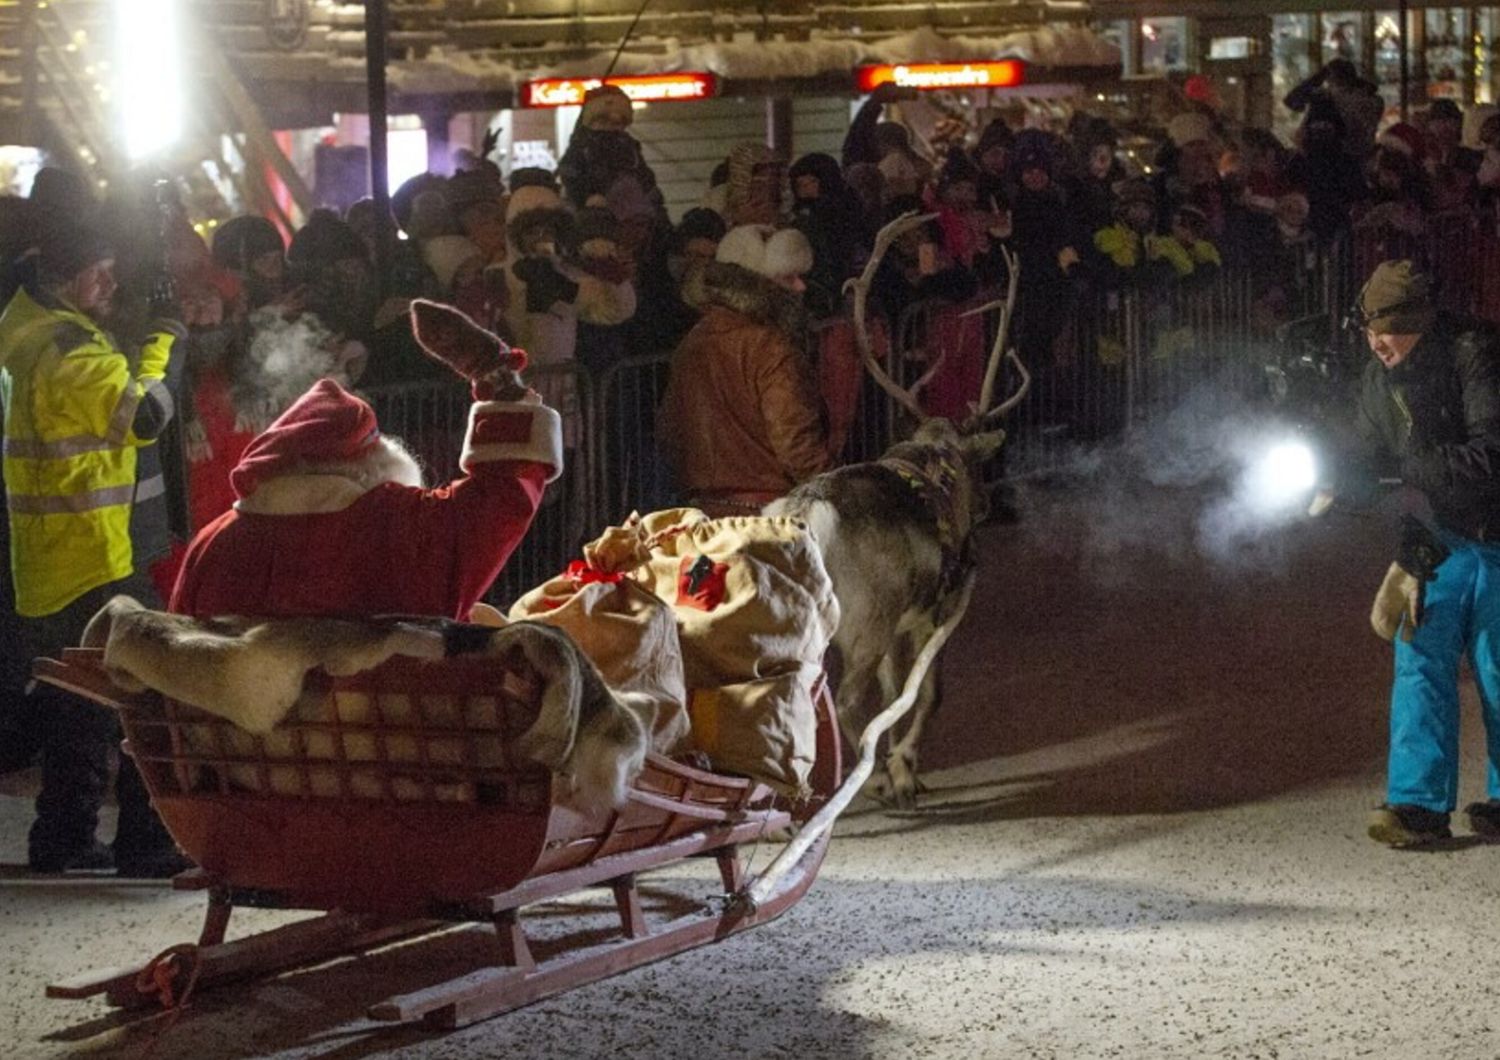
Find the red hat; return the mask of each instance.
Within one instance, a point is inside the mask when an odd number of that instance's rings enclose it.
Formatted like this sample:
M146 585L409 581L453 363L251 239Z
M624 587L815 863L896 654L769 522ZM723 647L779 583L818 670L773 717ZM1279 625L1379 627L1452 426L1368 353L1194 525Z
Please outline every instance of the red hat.
M1399 122L1386 129L1377 139L1378 146L1394 151L1416 162L1421 162L1425 155L1425 137L1419 129L1407 122Z
M1220 102L1218 91L1212 79L1208 75L1196 74L1187 78L1183 87L1183 94L1186 99L1217 107Z
M379 443L380 437L374 410L364 401L346 391L334 380L325 378L316 383L249 444L229 479L238 498L250 497L265 480L286 474L303 465L335 464L353 460L367 453Z

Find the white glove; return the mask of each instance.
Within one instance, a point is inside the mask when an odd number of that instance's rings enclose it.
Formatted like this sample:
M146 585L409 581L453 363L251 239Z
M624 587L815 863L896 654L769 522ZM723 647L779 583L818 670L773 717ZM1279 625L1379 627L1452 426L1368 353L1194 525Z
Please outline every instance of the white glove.
M1403 641L1410 642L1422 618L1424 583L1393 561L1377 592L1371 612L1371 624L1377 635L1392 643L1399 629Z

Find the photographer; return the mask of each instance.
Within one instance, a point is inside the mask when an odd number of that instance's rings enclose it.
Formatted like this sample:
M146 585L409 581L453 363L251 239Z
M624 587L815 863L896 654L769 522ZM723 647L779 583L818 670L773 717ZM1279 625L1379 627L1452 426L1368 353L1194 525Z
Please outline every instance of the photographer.
M186 329L177 320L155 320L141 346L122 346L102 327L115 302L114 251L97 229L59 219L42 237L35 279L15 293L0 318L5 444L4 477L9 509L10 554L19 638L26 658L53 655L77 643L88 619L117 592L149 601L155 596L145 570L151 559L165 551L165 518L151 514L164 507L165 484L153 449L174 415L171 387L183 364L177 346ZM121 812L112 850L94 837L108 784L110 751L120 740L113 712L51 687L34 692L42 749L42 784L28 841L30 868L41 873L118 870L124 876L169 876L189 866L160 824L132 760L122 755L116 787Z
M1500 589L1500 361L1500 337L1493 327L1436 310L1431 281L1408 261L1384 261L1360 293L1357 311L1374 358L1364 369L1358 421L1364 456L1344 485L1370 487L1383 466L1426 496L1436 523L1435 531L1407 515L1401 548L1378 593L1371 616L1376 632L1395 645L1386 802L1370 816L1370 838L1394 847L1420 846L1450 836L1449 817L1457 801L1460 662L1467 653L1480 691L1489 748L1487 799L1465 809L1472 831L1486 838L1500 838Z

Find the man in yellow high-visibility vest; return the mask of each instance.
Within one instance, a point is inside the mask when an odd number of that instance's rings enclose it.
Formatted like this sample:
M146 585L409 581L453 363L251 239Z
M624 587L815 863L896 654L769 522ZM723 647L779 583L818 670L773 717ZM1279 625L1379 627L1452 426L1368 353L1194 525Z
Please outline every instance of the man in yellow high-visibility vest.
M168 379L182 326L163 322L130 356L100 327L114 297L113 252L97 231L74 220L56 220L42 238L34 279L13 295L0 317L0 400L3 404L3 474L7 501L11 575L19 634L27 656L50 655L77 643L87 621L107 599L123 591L151 605L156 597L144 566L165 543L143 539L165 534L165 521L150 514L164 503L159 459L141 459L172 418L174 403ZM56 690L39 686L35 707L42 743L42 785L28 842L30 867L39 872L104 871L116 866L122 875L163 876L187 867L154 813L134 764L122 755L116 789L121 814L112 850L95 838L98 816L108 785L109 751L119 743L118 723L112 712Z

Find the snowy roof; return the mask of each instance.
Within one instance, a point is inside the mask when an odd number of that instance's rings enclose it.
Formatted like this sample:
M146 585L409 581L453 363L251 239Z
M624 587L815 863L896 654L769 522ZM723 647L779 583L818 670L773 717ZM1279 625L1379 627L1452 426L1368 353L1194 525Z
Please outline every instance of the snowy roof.
M677 48L672 41L657 42L660 51L625 51L614 68L617 74L706 70L728 80L778 80L808 78L845 73L864 63L954 62L1014 58L1042 67L1117 67L1122 60L1118 47L1083 25L1048 25L992 37L943 36L928 26L895 36L868 40L843 37L797 41L708 42ZM388 70L389 84L397 91L415 95L505 89L527 79L550 76L599 76L609 57L601 54L545 67L523 67L478 53L453 53L434 48L426 58L393 63Z

